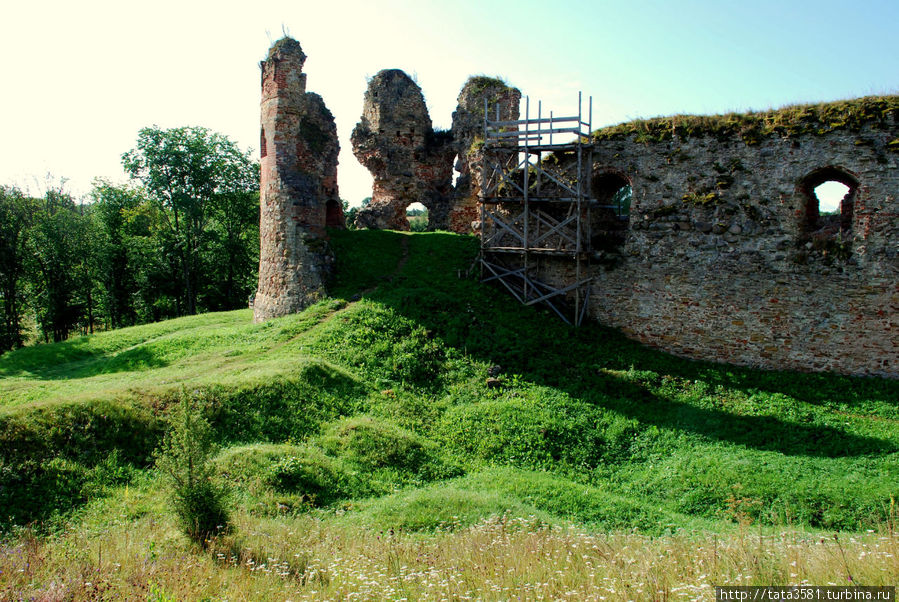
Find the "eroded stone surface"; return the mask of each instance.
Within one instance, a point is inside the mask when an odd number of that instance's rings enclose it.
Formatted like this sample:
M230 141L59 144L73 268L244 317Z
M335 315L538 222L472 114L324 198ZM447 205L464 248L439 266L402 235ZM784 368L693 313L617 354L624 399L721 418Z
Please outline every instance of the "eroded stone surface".
M326 226L343 226L343 217L337 185L337 159L339 147L334 120L320 96L306 91L306 75L301 72L306 58L297 40L285 38L275 43L262 63L260 219L260 255L259 282L254 304L254 320L260 321L297 312L325 295L325 281L332 263L332 257L326 241Z
M445 229L452 200L452 160L453 150L450 133L434 131L421 90L415 82L400 69L381 70L371 79L364 97L362 117L352 132L351 139L355 156L372 173L374 180L371 204L359 211L355 224L365 228L407 230L409 226L406 216L406 208L417 201L429 209L429 229Z
M459 173L455 183L452 208L449 219L449 229L459 233L472 233L474 223L479 219L478 198L481 190L479 165L482 159L480 147L484 137L485 99L489 108L491 119L496 119L498 106L500 120L518 120L521 92L498 79L475 75L466 82L459 94L457 107L453 114L452 132L456 157L455 168Z
M480 76L470 78L460 93L451 132L434 132L420 87L401 70L383 70L372 79L364 98L363 114L352 135L354 154L374 177L372 202L358 213L356 224L367 228L409 230L405 209L412 203L419 202L429 209L429 229L445 229L468 234L478 217L479 172L470 168L481 160L478 141L483 140L485 98L493 112L499 106L501 119L518 119L521 93L497 79ZM456 184L452 184L453 166L459 173Z
M890 143L899 137L899 126L894 115L890 124L794 136L772 136L750 144L737 135L689 137L650 143L633 135L624 139L599 141L595 152L597 181L610 174L633 185L632 214L621 246L592 267L591 312L600 322L619 328L633 339L688 357L775 369L826 371L899 377L899 155ZM844 200L844 217L810 216L810 189L824 178L854 183L855 194ZM558 283L572 281L571 264L541 259L541 278Z

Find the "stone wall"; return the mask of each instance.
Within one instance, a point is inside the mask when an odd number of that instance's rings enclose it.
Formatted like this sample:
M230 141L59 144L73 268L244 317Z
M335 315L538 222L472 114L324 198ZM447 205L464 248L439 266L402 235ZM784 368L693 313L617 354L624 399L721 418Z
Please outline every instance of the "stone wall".
M254 304L254 320L260 321L297 312L325 295L324 286L332 261L326 238L326 226L343 226L343 216L337 184L337 159L339 147L334 119L319 95L306 91L306 77L302 70L306 58L298 42L289 37L275 43L262 63L260 221L260 253L259 282Z
M865 122L837 120L792 131L775 131L749 138L742 132L701 131L657 137L638 131L599 134L595 154L595 195L602 196L605 181L631 184L633 192L630 216L621 243L594 253L591 312L598 321L618 328L632 338L684 356L775 369L831 371L863 375L899 376L899 155L899 102L894 98ZM814 187L832 179L851 187L837 216L819 215ZM559 282L570 280L569 265L546 260L541 269L543 279Z
M373 174L374 182L371 202L358 212L356 222L359 227L382 229L408 230L409 226L406 216L406 208L417 201L429 209L429 229L445 228L452 200L452 152L451 139L448 133L434 131L420 87L403 71L397 69L381 70L370 81L364 97L362 117L352 132L351 139L355 156Z
M497 108L499 120L518 120L521 92L498 79L481 76L470 77L463 86L458 97L456 109L453 114L452 132L456 158L455 169L459 174L454 187L452 208L449 219L449 229L458 233L470 233L477 228L479 218L480 166L483 157L480 151L480 143L484 140L485 99L489 108L491 120L497 118Z
M371 203L358 212L356 222L359 227L382 229L409 230L406 208L417 201L428 209L428 229L472 233L472 224L478 217L477 199L479 191L476 174L469 168L480 160L475 141L483 138L484 99L492 109L499 105L501 119L517 119L520 92L497 79L480 76L470 78L460 93L451 132L434 131L421 90L417 84L400 69L381 70L370 80L363 102L363 113L351 136L355 156L371 173L374 179ZM460 174L455 187L452 181L454 165Z

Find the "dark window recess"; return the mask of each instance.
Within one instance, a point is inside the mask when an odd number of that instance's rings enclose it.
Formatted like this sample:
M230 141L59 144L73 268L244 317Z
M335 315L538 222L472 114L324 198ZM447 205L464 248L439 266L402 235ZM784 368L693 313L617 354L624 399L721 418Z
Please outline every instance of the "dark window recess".
M599 206L591 211L590 236L591 247L595 251L609 251L614 250L621 246L624 242L629 220L630 208L633 193L630 181L625 175L614 172L604 172L594 175L592 182L592 193Z
M326 206L326 227L344 227L344 217L341 205L338 201L332 199L327 201Z

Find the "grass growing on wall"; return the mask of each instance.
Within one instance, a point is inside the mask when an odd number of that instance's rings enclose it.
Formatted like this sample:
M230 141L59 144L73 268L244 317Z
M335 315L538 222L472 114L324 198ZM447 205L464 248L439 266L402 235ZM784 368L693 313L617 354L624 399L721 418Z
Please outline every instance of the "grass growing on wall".
M782 108L765 111L706 116L692 115L681 115L636 120L596 130L593 135L594 140L622 140L633 137L636 142L664 142L673 138L712 137L721 140L739 138L751 145L771 137L794 137L806 134L822 135L839 130L858 131L865 125L889 131L895 128L899 120L899 96L871 96L827 103L793 105Z

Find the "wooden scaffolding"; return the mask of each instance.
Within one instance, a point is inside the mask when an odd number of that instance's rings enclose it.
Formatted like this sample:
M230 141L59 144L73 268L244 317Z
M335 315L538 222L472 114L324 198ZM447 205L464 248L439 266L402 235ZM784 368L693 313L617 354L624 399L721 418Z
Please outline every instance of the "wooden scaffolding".
M495 119L489 119L490 109L485 102L484 145L482 151L480 205L481 243L481 277L483 282L498 281L520 302L527 305L543 303L569 324L580 325L586 315L591 279L586 268L590 254L590 210L599 205L591 194L593 151L591 133L592 101L590 97L587 122L582 115L582 98L579 92L577 116L542 116L542 107L539 102L536 119L530 116L529 98L525 98L525 119L500 121L498 105ZM550 257L564 258L556 263L565 274L554 279L565 284L555 284L537 279L539 263Z

